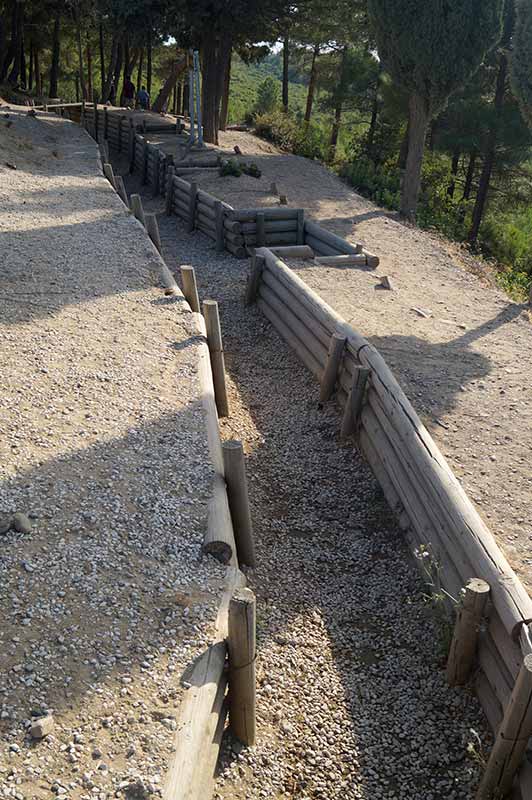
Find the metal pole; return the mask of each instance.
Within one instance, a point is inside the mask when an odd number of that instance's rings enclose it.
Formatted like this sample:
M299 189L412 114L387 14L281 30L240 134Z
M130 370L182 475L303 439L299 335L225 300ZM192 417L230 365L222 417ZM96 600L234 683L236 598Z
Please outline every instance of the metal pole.
M195 141L195 128L194 101L194 77L193 70L189 68L189 103L190 125L190 138L189 142L191 146Z

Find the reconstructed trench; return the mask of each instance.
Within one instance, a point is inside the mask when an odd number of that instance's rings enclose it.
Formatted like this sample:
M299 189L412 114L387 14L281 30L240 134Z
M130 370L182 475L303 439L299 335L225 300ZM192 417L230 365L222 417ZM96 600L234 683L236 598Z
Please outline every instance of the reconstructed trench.
M156 201L136 177L125 176L128 190L142 193L146 211L158 211L164 259L177 276L180 264L195 266L201 299L215 298L220 304L231 403L230 416L221 422L222 437L242 439L245 445L259 566L247 578L258 597L258 746L248 751L226 736L216 791L218 798L380 798L388 800L446 800L471 797L480 775L480 765L488 750L491 737L475 696L467 689L449 689L443 671L450 630L427 584L409 559L401 534L368 467L352 446L341 446L338 435L340 416L333 404L320 409L314 380L257 309L243 306L246 263L215 251L203 235L186 233L182 223L164 215L160 197ZM117 161L115 171L125 173L124 164Z

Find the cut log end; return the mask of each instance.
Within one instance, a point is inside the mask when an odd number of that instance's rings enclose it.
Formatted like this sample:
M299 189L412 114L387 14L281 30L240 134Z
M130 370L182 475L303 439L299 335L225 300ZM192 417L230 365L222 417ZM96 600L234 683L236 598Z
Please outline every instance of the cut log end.
M218 541L212 541L205 544L203 548L204 553L212 556L222 564L226 565L230 562L232 555L232 550L230 546L224 542Z

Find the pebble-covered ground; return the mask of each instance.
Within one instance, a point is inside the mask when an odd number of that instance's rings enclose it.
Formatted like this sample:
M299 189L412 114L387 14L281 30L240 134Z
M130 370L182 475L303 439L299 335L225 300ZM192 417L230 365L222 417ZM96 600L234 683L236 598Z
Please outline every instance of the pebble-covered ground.
M244 440L258 555L258 568L248 577L258 601L258 746L245 750L227 736L215 795L220 800L331 798L374 800L447 800L472 797L479 775L479 764L489 745L489 733L475 697L466 689L452 690L445 685L443 666L449 628L427 597L429 590L408 557L400 533L369 470L355 450L338 442L339 416L334 405L318 408L316 383L256 308L246 308L242 301L248 263L214 253L211 243L201 235L187 235L176 218L158 215L165 260L172 269L187 263L195 267L201 298L214 297L220 304L231 405L231 416L222 423L224 437ZM129 191L144 191L146 209L161 210L135 176L127 179Z
M107 800L115 797L142 800L159 795L172 751L184 671L209 640L224 572L216 562L199 558L212 479L197 369L197 332L181 299L166 298L154 287L160 265L148 238L101 175L93 141L75 126L55 117L1 107L0 112L0 231L2 267L0 273L0 358L2 365L0 408L0 798L47 800L55 796L75 800Z

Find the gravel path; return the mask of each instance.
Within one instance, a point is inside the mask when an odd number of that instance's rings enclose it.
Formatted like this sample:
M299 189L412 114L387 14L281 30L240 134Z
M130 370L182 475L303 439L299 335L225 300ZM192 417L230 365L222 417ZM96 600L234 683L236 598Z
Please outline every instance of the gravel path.
M338 443L339 416L335 407L317 408L317 385L256 308L246 309L242 303L247 263L214 253L211 243L200 234L187 235L177 219L158 215L165 259L172 268L184 263L195 266L200 295L219 300L232 414L222 424L224 437L244 440L258 553L258 568L247 577L258 598L258 746L244 751L227 737L217 788L217 800L253 800L257 798L355 798L391 800L447 800L470 797L480 774L476 755L484 752L490 738L477 701L468 690L449 690L445 684L442 657L449 632L436 609L426 598L427 588L409 559L400 533L367 466L353 449ZM146 210L161 211L161 199L152 200L136 177L127 177L128 190L144 192Z
M165 298L154 286L159 264L148 238L100 174L93 141L75 126L52 115L27 116L25 111L0 110L0 225L3 261L0 276L0 356L2 363L0 462L0 797L33 800L127 797L136 800L158 795L168 764L181 692L180 674L209 641L224 572L215 561L199 559L212 478L197 370L197 340L191 317L179 300ZM53 731L41 741L30 740L31 721L52 712ZM2 524L17 510L29 518L18 532Z

